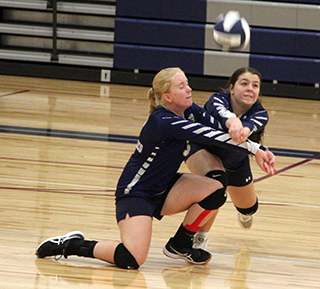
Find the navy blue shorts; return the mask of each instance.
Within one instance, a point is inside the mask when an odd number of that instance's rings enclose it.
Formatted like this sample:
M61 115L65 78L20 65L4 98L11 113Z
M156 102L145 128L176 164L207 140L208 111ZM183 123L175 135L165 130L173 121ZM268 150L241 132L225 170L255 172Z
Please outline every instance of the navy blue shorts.
M144 215L154 217L159 220L161 220L163 216L160 214L164 203L167 196L171 189L179 178L183 175L178 173L177 173L166 190L166 191L159 195L155 195L145 196L137 195L134 193L125 194L118 190L116 194L118 197L116 203L116 217L118 224L122 220L126 218L127 214L131 217Z
M228 185L239 187L245 186L249 184L253 181L253 177L250 165L250 160L248 155L235 151L217 146L203 146L193 143L190 146L190 151L186 158L186 159L196 152L202 149L206 149L206 150L220 158L226 171L228 180Z
M245 159L240 162L238 167L236 168L230 169L226 169L227 176L228 180L228 186L242 187L247 185L251 183L253 181L253 177L250 165L250 161L248 155Z

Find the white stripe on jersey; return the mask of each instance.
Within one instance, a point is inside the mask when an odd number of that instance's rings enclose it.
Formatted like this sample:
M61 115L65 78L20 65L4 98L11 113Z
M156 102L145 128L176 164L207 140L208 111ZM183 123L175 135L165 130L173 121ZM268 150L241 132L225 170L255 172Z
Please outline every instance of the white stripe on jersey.
M211 132L212 129L208 127L201 127L201 128L194 130L193 133L197 134L201 134L203 132L210 130Z
M255 118L265 120L267 120L267 117L259 116L255 116Z
M214 97L214 99L222 104L223 104L223 102L220 98L216 97ZM215 106L217 106L219 105L214 103Z
M146 162L141 166L145 169L147 169L150 165L150 164Z
M192 123L187 125L182 127L182 129L186 130L192 128L196 126L200 126L199 125L198 123Z
M220 116L225 118L236 117L238 117L233 113L231 112L221 103L223 102L217 98L214 99L217 100L218 100L221 104L213 103L217 110Z
M138 171L138 172L134 177L132 180L125 189L124 192L125 194L129 194L131 190L144 174L152 162L153 162L154 158L157 154L155 151L153 152L151 152L151 156L149 156L145 162L142 165ZM160 149L158 146L153 149L158 150Z
M266 113L266 110L263 110L255 112L255 114L259 114L264 113L262 114Z
M136 174L132 181L129 183L127 187L124 191L125 194L129 194L130 192L130 191L134 185L138 182L141 177L139 174Z
M231 138L230 138L229 134L222 133L224 134L221 135L214 138L217 140L223 142L230 142ZM231 142L235 143L234 141Z
M205 136L209 138L214 138L216 135L220 134L224 134L225 136L225 133L221 131L216 131L218 130L214 131L211 131L208 133L203 136Z
M180 121L172 122L171 125L178 125L179 124L189 122L186 120L178 120Z
M263 127L263 123L256 120L257 119L253 119L251 120L257 124L257 125L261 127L262 125Z

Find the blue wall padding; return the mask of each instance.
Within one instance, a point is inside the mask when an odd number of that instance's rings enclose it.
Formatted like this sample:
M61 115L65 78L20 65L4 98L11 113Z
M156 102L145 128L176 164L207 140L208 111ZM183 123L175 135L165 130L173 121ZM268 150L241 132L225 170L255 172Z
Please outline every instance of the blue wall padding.
M186 23L166 21L147 20L123 18L116 18L115 25L115 43L142 44L146 45L161 46L174 47L189 48L204 49L205 35L205 24Z
M295 62L295 58L287 57L272 56L254 55L250 55L249 61L249 65L254 68L261 72L263 79L268 80L279 80L283 81L294 82L296 78L296 74L295 70L296 66Z
M121 44L115 44L114 49L114 67L124 69L135 69L151 71L158 71L166 67L170 67L177 66L184 70L186 73L202 75L203 71L204 54L203 51L197 50L170 48L164 48L152 46L133 45Z
M278 80L287 82L308 83L320 83L320 60L316 59L311 59L291 57L270 56L258 55L250 55L249 65L260 71L264 80Z
M255 28L251 28L250 49L250 53L255 53L273 55L289 55L287 56L295 55L296 51L296 32L292 31L269 29Z
M217 70L205 69L213 64L204 62L211 62L216 58L208 57L213 50L219 58L219 51L225 63L218 76L229 76L233 71L229 72L228 67L235 59L233 53L243 53L249 61L249 65L259 70L262 74L264 80L277 80L281 82L304 83L320 83L320 27L313 27L309 30L292 28L288 29L264 25L251 26L251 36L250 47L245 51L239 51L235 50L228 53L223 53L213 40L209 30L214 24L207 22L207 3L226 4L222 1L206 0L142 0L138 1L126 0L120 0L116 4L114 59L114 68L157 72L165 67L180 66L187 74L202 75L208 73L217 74ZM278 2L320 4L320 0L315 1L309 0L305 1L301 0L291 1L280 0L278 1L264 1L267 6ZM314 5L300 5L307 6L303 12L314 16L314 10L319 9ZM250 5L254 5L254 1L248 1ZM238 4L242 1L234 1Z
M316 32L298 31L271 29L255 28L251 28L250 53L258 53L272 55L286 56L309 57L320 57L320 33Z
M320 83L320 59L297 59L295 60L296 64L296 82L301 83Z
M163 19L179 21L198 22L206 23L206 18L207 0L141 0L137 1L129 0L122 0L116 2L116 12L117 16L128 17L132 17L154 19Z
M297 43L296 55L299 56L313 57L320 58L320 33L318 32L306 32L298 31L296 32L297 38L296 44Z

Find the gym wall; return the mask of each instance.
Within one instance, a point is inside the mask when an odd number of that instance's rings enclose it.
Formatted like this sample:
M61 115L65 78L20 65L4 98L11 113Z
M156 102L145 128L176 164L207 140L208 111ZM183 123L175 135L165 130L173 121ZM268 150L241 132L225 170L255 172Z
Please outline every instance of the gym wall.
M0 73L93 81L105 81L115 83L149 85L155 73L164 67L179 66L186 72L194 89L218 90L235 69L244 66L252 66L262 73L264 83L263 94L312 99L319 99L320 67L320 0L278 1L218 0L148 0L88 1L0 0L1 19L0 24ZM212 32L216 17L221 13L225 13L230 10L237 10L248 22L251 28L251 43L244 51L234 50L224 53L213 40Z

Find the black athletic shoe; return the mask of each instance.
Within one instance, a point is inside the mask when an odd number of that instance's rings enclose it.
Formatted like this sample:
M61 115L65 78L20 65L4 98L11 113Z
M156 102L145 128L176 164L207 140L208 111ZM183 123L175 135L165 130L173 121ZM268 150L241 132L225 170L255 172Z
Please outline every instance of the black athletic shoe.
M43 258L51 256L60 256L54 259L59 260L63 255L66 260L68 256L67 252L67 248L69 243L71 239L77 239L84 240L84 236L82 232L78 231L73 231L63 236L59 236L51 238L49 238L42 242L38 247L36 251L36 254L38 258Z
M170 239L166 245L163 249L163 253L167 256L171 258L178 259L182 259L188 261L189 263L196 264L205 264L211 260L212 256L209 252L202 249L196 249L191 247L189 248L185 248L181 249L176 247L173 243L172 238L170 238Z

